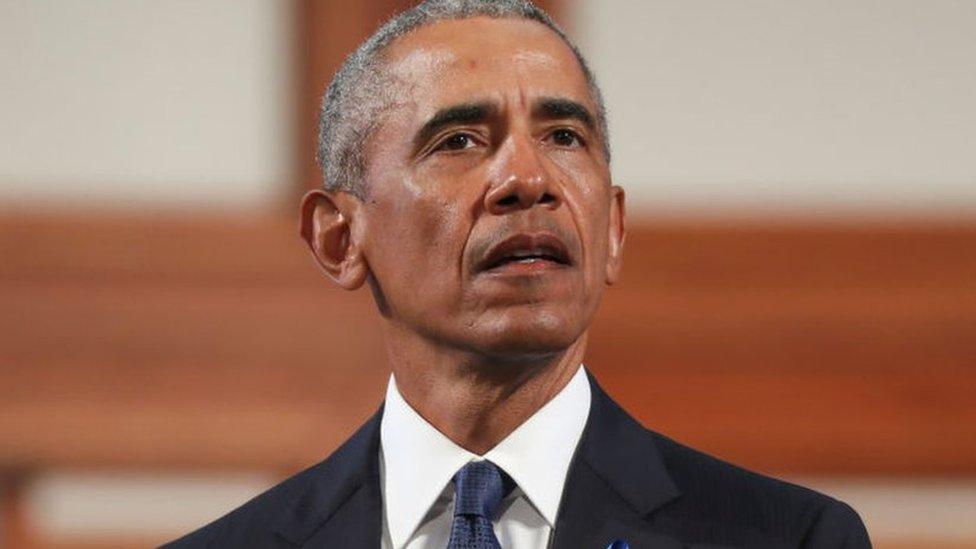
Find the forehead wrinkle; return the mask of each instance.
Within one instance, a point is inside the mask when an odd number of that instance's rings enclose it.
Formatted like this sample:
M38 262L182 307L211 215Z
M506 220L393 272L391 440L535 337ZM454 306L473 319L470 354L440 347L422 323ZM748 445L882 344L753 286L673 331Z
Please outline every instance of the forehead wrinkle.
M569 71L579 72L580 81L585 89L585 78L583 74L575 69L566 69L564 60L550 52L533 49L522 49L513 54L507 62L513 66L513 73L518 80L518 90L519 106L527 111L530 105L534 105L542 100L554 97L563 97L581 102L575 98L577 90L565 89L545 89L538 93L533 94L529 93L533 86L526 84L526 80L549 71L565 74ZM571 66L578 67L574 59L569 59ZM590 95L587 90L586 96L588 100ZM564 87L576 88L575 86L569 85Z
M392 55L387 62L390 72L400 78L418 83L429 79L432 75L443 72L447 66L457 64L458 60L457 55L448 48L413 47L400 55Z
M551 68L558 68L560 61L548 52L537 50L524 49L516 52L511 56L511 60L518 64L524 64L545 65Z
M458 42L456 36L447 44L426 44L422 42L425 33L437 35L446 31L449 26L463 21L444 21L418 30L392 44L387 55L397 74L414 82L417 86L431 88L430 97L437 97L442 88L455 89L468 87L466 75L489 68L494 69L501 67L505 69L501 76L518 79L516 85L519 92L519 106L527 109L530 102L525 80L538 75L540 71L567 72L579 73L580 78L585 79L571 50L559 40L557 52L514 44L515 51L501 52L476 49L463 37ZM493 89L480 90L486 95L494 95L505 86L495 77ZM431 105L431 112L417 113L424 118L429 118L438 107ZM455 97L456 102L472 103L475 98ZM567 62L574 68L567 69Z
M395 74L403 83L408 84L408 89L415 94L422 93L424 97L418 101L412 101L420 109L414 114L421 124L432 117L441 109L460 104L487 104L491 102L483 95L466 98L443 98L439 92L443 89L453 90L457 87L454 82L464 83L463 76L452 71L465 68L465 60L449 47L426 47L402 45L403 53L390 55L389 64L391 73ZM446 77L450 77L451 82L445 82Z

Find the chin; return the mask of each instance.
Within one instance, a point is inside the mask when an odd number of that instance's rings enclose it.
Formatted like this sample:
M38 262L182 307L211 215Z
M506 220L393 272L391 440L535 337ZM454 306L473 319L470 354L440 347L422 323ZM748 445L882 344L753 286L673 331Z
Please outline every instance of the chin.
M510 311L482 326L485 330L481 335L482 348L485 353L503 358L520 359L558 354L563 352L579 339L585 329L585 323L568 321L572 315L559 315L546 311L533 311Z

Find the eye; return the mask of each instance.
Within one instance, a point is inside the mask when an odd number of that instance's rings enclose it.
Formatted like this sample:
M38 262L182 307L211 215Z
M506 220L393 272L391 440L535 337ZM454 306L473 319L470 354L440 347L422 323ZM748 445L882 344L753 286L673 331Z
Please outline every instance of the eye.
M551 136L550 136L554 144L561 147L577 147L582 145L582 140L576 132L572 130L563 128L564 129L558 129L552 132Z
M475 140L470 134L464 133L456 133L450 135L439 143L434 149L434 151L457 151L467 149L473 147L475 144Z

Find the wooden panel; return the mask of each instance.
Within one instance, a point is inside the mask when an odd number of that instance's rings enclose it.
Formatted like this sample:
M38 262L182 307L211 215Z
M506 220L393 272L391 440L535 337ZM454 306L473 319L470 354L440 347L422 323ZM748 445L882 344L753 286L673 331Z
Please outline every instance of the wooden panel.
M62 466L263 467L285 472L320 459L375 409L387 377L376 318L367 292L342 293L317 272L298 238L293 219L144 217L6 216L0 224L0 468L29 468ZM623 282L609 291L592 331L588 363L619 401L649 426L744 465L776 473L881 474L976 474L976 243L976 226L807 227L661 224L631 228Z
M25 493L29 476L21 471L5 470L0 472L0 547L16 549L26 547L31 534L25 504Z
M411 3L404 0L376 0L351 2L344 0L300 0L296 12L298 20L296 35L300 97L298 103L298 152L300 192L321 184L321 175L315 162L317 112L326 87L344 59L390 15Z

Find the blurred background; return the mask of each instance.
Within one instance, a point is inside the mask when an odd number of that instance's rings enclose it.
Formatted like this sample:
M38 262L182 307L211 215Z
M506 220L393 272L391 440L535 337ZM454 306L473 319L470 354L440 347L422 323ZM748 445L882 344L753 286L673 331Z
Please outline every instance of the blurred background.
M859 509L879 548L976 548L976 48L976 3L963 0L844 0L777 2L765 0L551 0L543 3L581 45L603 86L609 110L616 182L627 188L630 226L623 282L609 291L594 327L587 364L615 397L649 427L744 466L827 491ZM346 54L387 16L411 3L397 0L170 0L166 2L4 0L0 2L0 489L0 544L11 549L149 547L211 521L281 479L322 459L378 407L387 375L369 294L341 292L316 271L297 235L297 198L319 180L312 160L314 112L326 82Z

